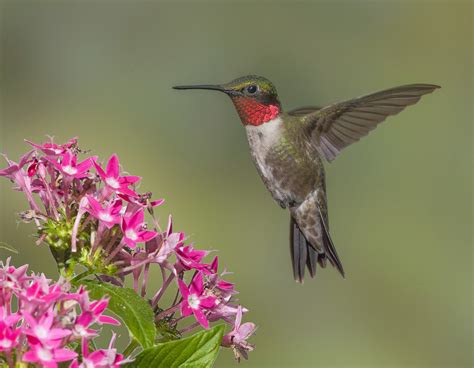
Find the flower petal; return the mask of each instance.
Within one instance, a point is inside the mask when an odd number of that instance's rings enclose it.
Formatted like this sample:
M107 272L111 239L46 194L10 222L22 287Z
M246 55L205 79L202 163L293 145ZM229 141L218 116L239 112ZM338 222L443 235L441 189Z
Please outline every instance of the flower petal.
M112 317L104 315L103 315L98 318L98 321L103 324L109 324L119 326L121 325L120 321L117 320Z
M254 333L256 329L256 325L254 323L250 322L245 322L247 323L242 324L238 330L238 334L239 334L241 339L245 340L249 337Z
M68 349L58 349L54 350L54 358L57 362L61 362L71 360L77 357L78 354L75 352Z
M181 294L183 298L183 299L187 299L189 295L189 291L187 286L182 279L178 278L178 286Z
M193 312L196 319L205 329L208 329L209 327L209 323L204 313L199 309L193 309Z
M115 154L113 154L110 158L107 165L106 170L107 177L112 177L116 179L119 177L119 160L117 155Z

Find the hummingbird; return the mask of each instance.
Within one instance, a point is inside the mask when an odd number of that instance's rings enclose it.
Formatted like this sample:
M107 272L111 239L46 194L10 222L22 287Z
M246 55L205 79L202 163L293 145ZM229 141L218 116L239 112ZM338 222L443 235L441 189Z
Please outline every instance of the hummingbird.
M288 209L290 214L290 250L294 279L298 282L303 283L306 267L311 277L315 277L317 266L324 268L329 263L344 277L344 269L329 232L328 210L326 190L324 160L331 162L348 146L365 136L389 116L397 114L410 105L417 103L423 95L433 92L440 86L429 84L412 84L395 87L322 107L311 106L284 111L273 83L264 77L249 74L225 84L207 85L185 85L172 87L178 90L197 89L219 91L229 96L235 107L246 132L252 159L261 178L275 201L284 209Z

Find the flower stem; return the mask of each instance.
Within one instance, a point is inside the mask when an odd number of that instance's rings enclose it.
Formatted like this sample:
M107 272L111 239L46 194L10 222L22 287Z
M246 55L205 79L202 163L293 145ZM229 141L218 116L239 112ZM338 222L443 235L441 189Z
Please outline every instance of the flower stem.
M180 307L180 303L177 304L163 311L156 315L155 320L158 321L171 314L175 313Z
M195 328L199 326L200 324L199 322L195 322L189 325L190 326L185 327L182 329L178 331L181 334L183 334L190 331Z
M158 303L158 302L175 276L172 272L155 295L152 300L152 307L156 306Z
M86 277L94 273L94 271L92 270L87 270L77 275L73 278L72 278L70 282L73 284L76 283Z

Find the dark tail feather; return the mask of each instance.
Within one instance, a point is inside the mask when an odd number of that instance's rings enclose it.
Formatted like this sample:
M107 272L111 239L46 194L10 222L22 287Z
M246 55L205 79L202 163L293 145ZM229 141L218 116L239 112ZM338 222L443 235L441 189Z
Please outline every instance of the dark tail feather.
M308 242L307 251L308 251L307 266L310 273L311 277L314 277L316 274L316 269L318 261L318 254Z
M329 233L328 227L324 220L323 216L320 209L319 210L320 220L323 231L323 244L325 252L328 258L332 265L336 267L342 276L345 277L345 273L341 262L339 258L336 250Z
M302 283L304 279L305 267L308 267L311 277L314 277L318 260L318 254L309 244L293 218L291 216L290 223L290 249L294 278L296 281Z

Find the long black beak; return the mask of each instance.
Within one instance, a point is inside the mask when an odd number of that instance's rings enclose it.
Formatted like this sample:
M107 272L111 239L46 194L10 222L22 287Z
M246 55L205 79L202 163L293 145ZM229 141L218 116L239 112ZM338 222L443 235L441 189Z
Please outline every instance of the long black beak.
M195 89L210 90L214 90L218 91L225 92L225 90L222 86L218 85L186 85L182 86L174 86L171 88L179 90Z

